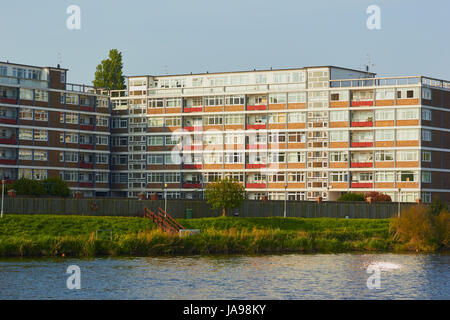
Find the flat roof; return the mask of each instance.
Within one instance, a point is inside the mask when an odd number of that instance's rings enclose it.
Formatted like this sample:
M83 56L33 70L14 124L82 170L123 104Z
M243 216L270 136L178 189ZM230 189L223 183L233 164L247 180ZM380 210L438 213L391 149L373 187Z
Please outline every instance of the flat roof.
M162 77L185 76L192 76L205 75L228 74L242 73L257 72L284 71L303 70L311 68L333 68L345 70L367 74L376 75L376 73L364 71L365 70L358 70L349 68L341 67L330 65L326 65L324 66L311 66L294 68L262 69L258 69L238 71L216 72L193 73L181 74L154 75L146 74L148 75L142 75L126 76L126 78L145 77Z
M45 68L57 70L63 70L68 71L69 69L58 67L43 66L39 66L24 64L13 63L8 61L0 61L0 64L5 64L17 66L27 67L43 69Z

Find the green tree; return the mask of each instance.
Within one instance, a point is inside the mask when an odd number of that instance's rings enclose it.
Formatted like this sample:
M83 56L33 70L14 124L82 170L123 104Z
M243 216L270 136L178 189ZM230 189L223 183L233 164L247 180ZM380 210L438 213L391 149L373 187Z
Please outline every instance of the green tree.
M242 184L233 180L225 179L219 181L208 184L205 190L205 197L208 203L215 209L222 209L222 215L226 217L226 210L230 208L235 208L240 206L245 199L245 189Z
M337 200L338 201L365 201L365 195L360 193L344 193L344 194L340 196Z
M64 181L59 177L51 177L42 181L42 183L46 189L46 194L48 195L60 197L68 197L70 194L70 190L66 182Z
M123 64L122 61L122 53L115 49L111 49L109 53L109 58L104 60L97 66L95 74L95 79L93 82L94 87L99 88L103 88L113 90L122 90L126 88L125 79L122 73Z
M17 180L16 180L13 184L9 185L7 189L13 189L16 191L17 195L28 195L39 196L44 195L46 194L46 190L44 186L38 181L25 178L21 178Z

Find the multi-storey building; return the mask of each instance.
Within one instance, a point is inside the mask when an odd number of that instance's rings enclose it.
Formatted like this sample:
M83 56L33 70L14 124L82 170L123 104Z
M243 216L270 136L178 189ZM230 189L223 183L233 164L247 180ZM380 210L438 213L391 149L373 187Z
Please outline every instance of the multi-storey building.
M330 66L279 70L129 77L127 91L112 91L112 195L135 197L141 192L176 198L201 198L206 184L219 178L230 177L243 183L250 199L265 197L272 199L309 200L319 196L333 201L344 192L360 192L377 191L391 195L393 200L412 202L419 198L428 203L434 195L449 202L450 170L450 82L420 76L404 77L378 78L372 73Z
M5 180L9 183L19 178L24 177L39 180L54 176L59 176L66 180L73 191L80 191L86 196L95 196L110 195L110 108L108 92L101 93L90 87L66 83L67 69L48 67L40 67L0 62L0 179Z

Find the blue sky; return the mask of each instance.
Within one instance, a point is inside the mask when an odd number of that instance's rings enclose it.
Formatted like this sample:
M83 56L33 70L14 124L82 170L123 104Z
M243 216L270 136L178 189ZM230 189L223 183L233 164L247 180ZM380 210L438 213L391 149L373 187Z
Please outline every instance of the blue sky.
M57 66L59 52L62 57L62 66L70 69L68 82L90 84L93 79L96 65L107 56L109 49L116 48L123 52L124 60L124 74L129 75L201 72L212 72L325 65L335 65L358 69L363 68L369 53L375 65L372 70L381 76L412 75L420 74L450 80L450 43L449 39L450 15L450 0L420 0L316 0L312 1L288 0L267 1L263 0L192 0L188 1L168 0L161 1L127 0L45 0L33 1L15 0L2 3L0 25L2 40L0 44L0 60L34 65ZM67 7L72 4L78 5L81 9L81 30L66 29ZM381 10L381 30L369 30L366 26L368 5L378 5Z

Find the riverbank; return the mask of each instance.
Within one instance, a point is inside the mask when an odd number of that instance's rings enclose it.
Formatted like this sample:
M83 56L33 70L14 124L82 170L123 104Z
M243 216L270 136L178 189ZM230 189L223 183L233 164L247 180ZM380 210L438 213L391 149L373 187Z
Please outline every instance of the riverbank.
M138 256L188 254L236 254L271 253L331 253L354 252L386 252L405 251L409 249L392 238L389 232L390 219L286 218L239 218L229 217L177 220L187 229L201 229L201 234L182 237L166 234L155 228L154 224L148 219L136 217L110 217L39 215L6 215L0 222L0 256L72 256L83 257L109 255L116 256Z

